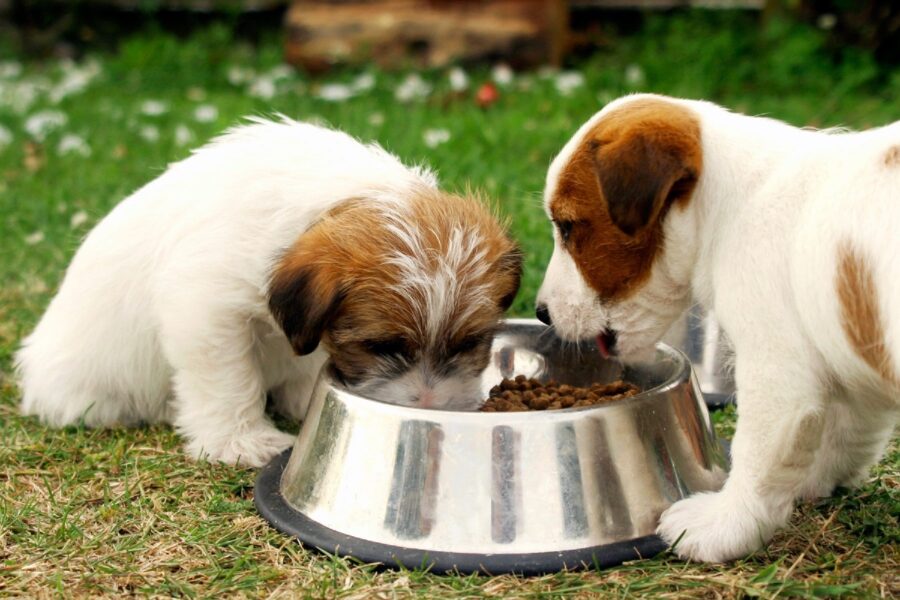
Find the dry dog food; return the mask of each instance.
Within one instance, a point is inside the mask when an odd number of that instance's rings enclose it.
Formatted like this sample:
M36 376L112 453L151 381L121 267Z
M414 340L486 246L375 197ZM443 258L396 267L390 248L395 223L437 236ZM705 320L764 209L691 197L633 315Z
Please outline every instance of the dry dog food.
M480 410L484 412L509 412L557 409L590 406L633 396L640 392L639 387L621 380L606 384L594 384L589 387L576 387L551 380L545 383L520 375L513 379L504 379L501 383L490 390L489 397Z

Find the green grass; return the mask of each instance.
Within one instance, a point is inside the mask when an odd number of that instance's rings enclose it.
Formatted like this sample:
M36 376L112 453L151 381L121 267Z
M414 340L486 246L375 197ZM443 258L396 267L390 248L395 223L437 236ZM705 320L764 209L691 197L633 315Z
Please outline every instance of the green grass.
M473 103L472 88L491 77L488 69L470 71L470 90L453 94L445 70L422 74L435 88L429 97L404 104L395 100L393 91L406 74L375 73L376 86L343 104L315 98L324 83L353 81L360 72L340 72L321 82L295 74L279 80L273 98L252 97L246 83L229 83L229 72L238 67L265 74L278 64L280 50L273 40L254 49L230 38L227 28L212 27L185 41L150 32L125 40L118 53L93 56L101 70L88 87L54 104L45 93L72 69L56 63L24 61L24 72L0 80L0 124L13 138L0 152L0 452L0 596L119 596L126 593L161 596L257 595L327 597L639 596L702 597L874 597L899 595L900 450L896 439L868 484L825 501L800 505L790 525L763 552L725 566L691 565L667 556L606 571L529 578L436 575L418 571L384 571L308 551L273 530L255 514L252 503L254 471L189 461L181 454L177 437L167 428L100 431L78 429L50 430L17 414L19 393L11 378L11 356L18 342L33 326L54 292L80 239L115 203L200 143L247 115L283 112L291 117L324 121L362 138L377 140L407 161L433 164L447 188L478 187L496 200L526 252L526 277L512 313L528 315L551 247L550 230L539 205L546 165L577 126L610 99L635 89L708 98L749 113L765 113L799 125L869 127L897 120L900 74L878 66L860 52L829 50L818 31L777 22L761 30L747 15L698 14L649 20L640 35L614 40L613 48L575 65L586 82L565 96L556 91L553 75L527 74L502 89L500 102L484 111ZM68 122L37 142L24 129L28 117L47 108L65 113ZM57 152L64 134L79 134L91 148L90 157ZM39 97L23 111L10 106L9 100L35 84ZM431 149L422 138L425 129L447 129L451 139ZM219 115L210 122L197 122L194 110L203 105L216 106ZM717 427L730 436L735 416L730 411L716 415ZM165 102L165 113L149 116L140 110L147 99ZM185 146L175 142L179 126L192 130L194 142ZM4 59L20 60L0 44L0 73ZM147 141L140 131L154 126L159 140Z

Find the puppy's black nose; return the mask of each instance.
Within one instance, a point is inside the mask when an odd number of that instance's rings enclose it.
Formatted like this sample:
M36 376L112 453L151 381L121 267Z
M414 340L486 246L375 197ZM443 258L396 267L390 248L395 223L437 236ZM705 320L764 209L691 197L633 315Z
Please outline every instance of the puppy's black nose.
M535 313L538 320L547 325L552 325L552 322L548 308L546 304L538 304Z

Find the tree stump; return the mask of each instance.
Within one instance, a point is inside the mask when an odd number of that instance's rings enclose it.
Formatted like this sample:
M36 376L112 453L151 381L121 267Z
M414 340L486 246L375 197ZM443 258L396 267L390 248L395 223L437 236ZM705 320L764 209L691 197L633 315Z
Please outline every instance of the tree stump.
M516 67L559 63L566 48L568 27L568 5L563 0L293 0L286 16L286 38L285 57L288 62L312 72L324 71L337 64L356 64L372 61L384 68L415 67L436 67L485 60L503 60Z

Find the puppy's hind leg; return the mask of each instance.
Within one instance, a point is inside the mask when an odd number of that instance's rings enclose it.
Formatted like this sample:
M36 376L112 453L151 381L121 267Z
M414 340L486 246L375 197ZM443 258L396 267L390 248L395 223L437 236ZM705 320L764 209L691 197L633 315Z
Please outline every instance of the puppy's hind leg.
M789 518L796 499L813 466L815 454L821 442L824 423L819 382L804 365L793 368L764 356L749 354L738 347L736 370L738 421L732 448L732 469L722 490L715 493L698 494L675 503L661 517L658 533L669 544L678 543L674 550L680 557L707 562L721 562L747 555L764 545Z
M194 457L255 467L263 466L274 456L292 445L295 436L278 430L265 415L265 386L261 369L253 350L254 339L247 319L226 312L223 316L207 312L199 328L180 321L178 332L166 336L166 352L175 369L174 382L174 424L178 432L186 438L186 450Z
M878 461L890 440L897 418L897 411L892 405L889 397L880 397L877 391L867 390L857 394L845 391L839 396L834 398L830 407L822 447L816 458L816 468L802 493L804 497L814 498L829 495L836 486L855 487L861 484L868 478L871 467Z

